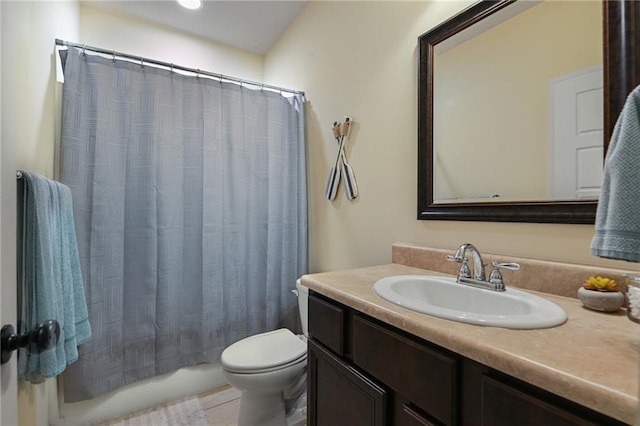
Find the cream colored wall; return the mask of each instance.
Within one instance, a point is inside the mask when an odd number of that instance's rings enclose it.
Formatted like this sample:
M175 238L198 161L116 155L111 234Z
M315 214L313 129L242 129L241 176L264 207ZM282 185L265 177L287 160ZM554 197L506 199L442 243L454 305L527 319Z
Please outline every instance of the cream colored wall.
M146 57L166 62L254 81L263 81L263 60L262 56L244 51L154 24L138 19L108 12L92 6L90 1L80 6L80 43L124 53Z
M470 2L311 2L265 58L265 82L304 90L308 99L307 118L308 150L310 271L316 272L390 263L391 243L400 241L453 250L462 242L473 242L483 251L499 254L625 268L638 266L616 261L609 261L589 256L589 245L594 231L591 225L533 224L476 222L418 221L416 196L417 168L417 37L470 4ZM356 122L347 149L348 157L357 177L361 196L350 203L341 192L333 203L324 198L324 189L328 172L335 158L337 149L330 130L333 121L349 114Z
M55 115L56 103L55 62L54 49L56 37L71 38L78 38L78 4L72 1L64 2L6 2L6 8L10 17L12 28L3 28L3 41L12 46L13 51L2 59L11 58L7 65L13 69L13 74L7 87L8 91L4 96L8 96L13 107L9 112L14 117L10 120L15 129L15 139L5 143L14 143L16 150L16 167L53 177L54 142L56 131Z
M598 2L567 2L545 1L506 21L435 57L434 126L434 139L437 160L434 164L435 188L435 199L463 198L485 196L497 193L505 200L549 200L548 182L549 80L602 63L602 5Z
M54 41L56 37L76 38L78 34L78 4L71 2L3 2L2 42L3 46L2 67L3 74L2 91L3 117L2 154L10 153L11 160L3 159L2 181L3 189L3 212L13 211L12 219L4 219L9 215L3 215L3 244L14 249L3 249L3 270L10 262L14 279L3 283L15 282L15 169L27 170L53 177L54 142L56 138L56 117ZM53 378L38 386L19 381L17 418L20 425L49 425L49 419L57 417L56 383Z

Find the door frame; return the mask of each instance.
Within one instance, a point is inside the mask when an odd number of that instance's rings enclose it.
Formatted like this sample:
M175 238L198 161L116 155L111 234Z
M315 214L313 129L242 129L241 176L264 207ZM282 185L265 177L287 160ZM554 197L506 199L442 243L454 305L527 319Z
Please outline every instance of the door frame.
M9 61L2 61L0 68L0 251L0 325L9 324L15 325L17 316L16 295L16 172L15 159L16 133L17 129L11 125L12 111L9 107L12 95L16 89L9 85L9 80L17 71L17 66ZM0 366L0 424L10 426L18 425L17 370L17 358L14 354L9 362ZM12 33L21 22L12 22L13 11L7 3L0 1L0 56L4 58L12 57L13 51L16 47L12 42L15 38Z

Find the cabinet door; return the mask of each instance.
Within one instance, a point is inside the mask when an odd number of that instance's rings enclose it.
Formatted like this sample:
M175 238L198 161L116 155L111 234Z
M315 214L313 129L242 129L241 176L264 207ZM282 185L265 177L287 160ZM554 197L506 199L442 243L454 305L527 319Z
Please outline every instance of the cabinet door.
M513 387L487 376L482 376L481 415L481 424L495 426L538 426L542 425L565 426L575 426L600 425L609 424L606 422L602 423L598 420L585 418L577 415L559 406L535 397Z
M458 363L456 358L426 345L402 336L394 331L375 323L360 315L355 315L353 319L353 361L355 365L379 380L443 425L457 425Z
M388 399L387 393L384 389L338 358L320 345L310 339L309 343L308 366L309 377L308 402L308 414L309 426L381 426L386 424Z
M437 426L431 420L426 418L421 414L416 411L411 407L403 404L399 422L398 424L404 426Z

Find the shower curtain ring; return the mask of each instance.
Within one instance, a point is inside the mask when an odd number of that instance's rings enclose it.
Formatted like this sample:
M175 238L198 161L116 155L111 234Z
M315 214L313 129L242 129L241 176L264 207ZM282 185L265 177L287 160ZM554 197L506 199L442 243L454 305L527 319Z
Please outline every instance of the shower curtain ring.
M200 74L200 69L197 69L196 79L197 78L199 78Z
M82 55L85 56L86 56L86 45L83 44Z
M173 75L174 69L174 65L172 62L171 65L170 71Z
M115 63L116 61L116 52L114 49L113 53L112 62Z
M144 58L142 57L141 56L140 61L141 68L144 68Z

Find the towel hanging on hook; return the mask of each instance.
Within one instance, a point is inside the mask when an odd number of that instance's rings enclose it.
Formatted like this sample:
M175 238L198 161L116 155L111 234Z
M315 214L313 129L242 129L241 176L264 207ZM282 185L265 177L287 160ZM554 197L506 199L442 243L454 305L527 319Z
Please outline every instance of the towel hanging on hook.
M70 364L78 359L77 346L89 340L91 336L76 237L71 192L67 186L34 173L17 171L15 175L22 175L18 184L17 263L18 336L23 336L45 321L54 320L59 323L59 339L52 350L40 353L29 347L20 348L18 359L18 378L23 378L33 383L40 383L46 378L58 375ZM6 346L13 347L10 343L12 333L8 333Z

